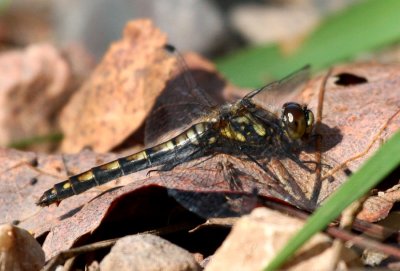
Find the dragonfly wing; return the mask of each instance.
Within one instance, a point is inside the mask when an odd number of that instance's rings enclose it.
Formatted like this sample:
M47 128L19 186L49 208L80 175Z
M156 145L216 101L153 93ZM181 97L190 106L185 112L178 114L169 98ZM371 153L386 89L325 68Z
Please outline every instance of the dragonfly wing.
M180 165L168 172L160 172L160 178L163 178L164 182L170 184L169 189L169 194L173 197L183 206L187 209L205 218L216 217L222 217L236 215L241 215L250 211L257 205L257 195L286 200L297 205L297 201L289 195L272 171L266 172L259 167L253 162L246 159L223 154L197 159ZM253 191L257 192L256 196Z
M168 172L161 172L160 177L164 179L165 183L172 184L168 191L170 195L176 199L179 203L187 209L205 218L214 217L235 216L243 214L245 210L254 208L256 206L251 206L247 209L245 202L247 199L244 194L250 195L257 184L254 177L240 169L246 168L245 161L227 155L219 154L221 155L210 156L201 158L180 165ZM235 168L226 169L223 164L232 159L234 160ZM234 176L227 177L227 171L235 172Z
M300 91L304 89L305 83L310 79L310 67L311 66L307 65L282 79L278 81L273 82L265 86L255 90L247 94L243 99L252 99L253 102L263 107L264 108L268 108L272 105L279 106L279 109L285 102L294 101L298 100L298 95Z
M147 146L159 143L178 134L193 124L197 120L201 119L210 114L215 107L223 103L222 94L225 84L223 80L214 73L203 70L189 70L182 57L178 53L174 53L177 62L173 78L167 84L164 90L157 100L145 124L145 143ZM200 83L205 83L209 87L204 89L196 83L195 78L199 78Z
M333 159L328 157L325 153L318 154L315 150L310 148L303 152L303 146L297 146L299 151L290 152L277 146L269 146L260 157L236 156L225 154L219 154L203 157L197 159L184 161L171 170L159 172L160 176L169 186L169 194L175 198L181 205L203 217L212 217L229 216L235 214L242 214L251 209L251 196L256 190L258 195L283 200L304 210L312 211L339 186L347 179L345 168L340 168L340 164ZM257 199L252 202L257 205ZM244 198L240 198L241 194Z

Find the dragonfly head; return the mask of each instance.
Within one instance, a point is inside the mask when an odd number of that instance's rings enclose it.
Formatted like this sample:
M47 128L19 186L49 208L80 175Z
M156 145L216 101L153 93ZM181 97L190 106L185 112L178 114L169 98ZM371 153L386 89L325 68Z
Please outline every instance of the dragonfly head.
M294 140L303 138L307 136L311 133L314 123L314 115L312 111L307 108L307 106L301 106L299 103L289 102L284 104L282 108L281 120L281 124L284 129L289 137Z

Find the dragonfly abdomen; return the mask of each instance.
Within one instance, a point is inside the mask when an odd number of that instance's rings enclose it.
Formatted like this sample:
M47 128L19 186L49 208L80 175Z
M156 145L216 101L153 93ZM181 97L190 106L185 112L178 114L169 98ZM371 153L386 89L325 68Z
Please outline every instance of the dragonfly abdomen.
M58 202L64 199L81 193L93 187L98 186L125 175L168 163L173 159L175 163L179 163L179 157L182 157L181 152L185 152L185 156L190 152L195 152L200 146L201 139L207 133L207 123L198 123L179 135L172 139L155 146L136 153L93 168L87 171L71 177L64 181L56 184L52 189L45 191L36 204L43 206L47 206L53 203Z

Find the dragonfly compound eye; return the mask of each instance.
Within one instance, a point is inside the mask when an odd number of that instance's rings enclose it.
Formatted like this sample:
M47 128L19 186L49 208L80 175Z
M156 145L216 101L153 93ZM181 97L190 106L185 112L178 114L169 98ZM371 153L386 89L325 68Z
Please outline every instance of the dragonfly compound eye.
M283 105L282 110L281 123L287 134L291 139L299 139L307 135L311 132L314 122L314 116L312 111L308 110L306 106L302 107L299 103L290 102Z

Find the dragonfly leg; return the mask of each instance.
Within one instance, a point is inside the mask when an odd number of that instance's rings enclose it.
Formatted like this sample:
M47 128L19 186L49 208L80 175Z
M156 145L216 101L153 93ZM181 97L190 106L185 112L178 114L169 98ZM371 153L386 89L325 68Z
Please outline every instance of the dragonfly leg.
M165 172L170 171L178 165L182 163L177 162L173 164L164 165L158 169L152 169L147 172L146 177L151 177L151 174L154 173Z
M223 159L218 163L218 165L223 174L224 178L224 180L228 180L230 189L239 191L243 190L243 185L240 179L240 175L244 175L244 173L237 169L232 162L229 161L225 155L223 155Z

